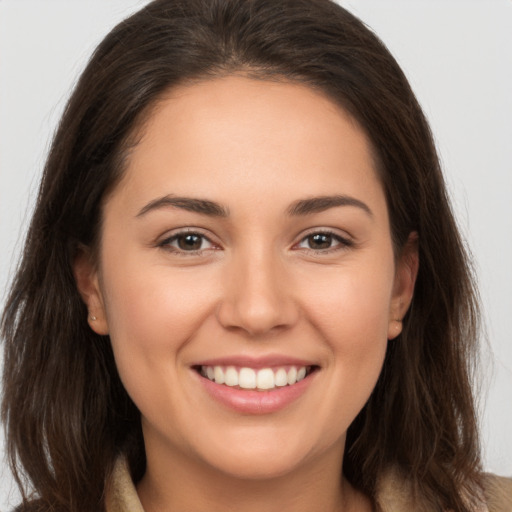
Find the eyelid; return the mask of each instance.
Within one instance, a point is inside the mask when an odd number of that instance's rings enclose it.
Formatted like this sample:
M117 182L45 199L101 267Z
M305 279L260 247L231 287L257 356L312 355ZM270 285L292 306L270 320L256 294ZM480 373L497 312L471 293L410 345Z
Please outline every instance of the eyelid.
M317 228L312 228L305 233L301 233L300 239L295 243L293 245L292 249L299 250L319 255L345 250L355 245L355 243L351 236L347 234L345 236L337 230L331 228L315 227ZM335 246L324 249L315 249L304 247L299 247L299 245L305 241L309 237L316 234L326 234L331 236L339 242Z
M188 256L193 255L198 255L206 251L215 250L220 248L219 244L212 240L212 237L205 234L204 229L190 226L192 227L187 227L177 228L167 233L156 242L156 246L173 253L176 254ZM171 245L171 242L175 241L181 236L185 236L191 234L195 234L201 237L211 245L210 247L187 251Z
M186 256L199 255L206 251L217 250L221 249L221 245L214 241L212 236L205 233L203 228L188 226L175 229L165 234L155 245L172 253ZM335 229L323 227L315 227L301 233L300 238L293 244L292 249L307 252L318 255L344 250L352 247L355 243L351 236L347 234L345 236ZM171 245L172 242L187 234L195 234L201 237L209 243L210 247L203 248L195 250L184 250ZM332 236L338 243L332 247L324 249L316 249L304 247L299 247L307 238L316 234L326 234Z

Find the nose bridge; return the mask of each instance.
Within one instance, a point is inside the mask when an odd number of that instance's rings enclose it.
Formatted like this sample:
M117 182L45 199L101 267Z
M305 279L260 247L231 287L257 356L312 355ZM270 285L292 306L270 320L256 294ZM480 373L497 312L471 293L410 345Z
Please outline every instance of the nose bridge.
M252 335L263 334L272 330L289 326L296 320L296 313L291 292L291 287L285 269L279 256L274 250L264 245L249 244L249 246L240 249L233 254L232 260L228 266L222 302L219 309L219 319L225 327L242 329Z

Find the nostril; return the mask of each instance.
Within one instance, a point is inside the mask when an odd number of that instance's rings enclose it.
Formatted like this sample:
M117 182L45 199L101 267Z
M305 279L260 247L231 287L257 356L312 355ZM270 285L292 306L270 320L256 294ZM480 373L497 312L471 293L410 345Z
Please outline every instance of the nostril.
M247 274L253 274L254 270L245 269L246 278L242 277L235 283L231 282L226 284L225 294L217 309L216 314L218 321L224 328L232 331L238 329L244 331L252 336L260 336L272 332L282 331L295 324L299 317L297 307L291 296L287 296L286 286L279 286L278 280L272 276L263 277L257 276L247 277Z

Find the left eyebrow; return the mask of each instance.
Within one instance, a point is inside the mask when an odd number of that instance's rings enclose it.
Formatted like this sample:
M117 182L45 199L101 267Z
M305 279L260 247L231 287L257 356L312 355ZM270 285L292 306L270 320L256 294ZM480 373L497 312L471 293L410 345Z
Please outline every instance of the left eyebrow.
M140 217L151 211L157 210L169 207L173 207L209 216L218 217L226 217L229 215L229 211L223 206L215 202L203 199L184 197L178 197L170 195L168 195L152 200L139 211L136 217Z
M344 195L334 195L332 196L321 196L299 200L291 204L287 211L288 215L293 216L302 216L322 212L331 208L343 206L350 206L360 208L373 219L373 213L366 203L353 197Z

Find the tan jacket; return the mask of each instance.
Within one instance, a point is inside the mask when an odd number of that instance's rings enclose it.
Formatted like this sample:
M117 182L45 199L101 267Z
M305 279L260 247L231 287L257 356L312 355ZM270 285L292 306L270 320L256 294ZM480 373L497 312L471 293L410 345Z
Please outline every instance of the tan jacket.
M433 512L427 504L413 504L410 490L405 482L395 474L390 473L379 482L377 497L377 511L382 512ZM125 461L121 459L115 469L112 487L107 495L107 512L144 512L128 470ZM512 512L512 479L486 475L485 480L485 496L487 503L476 509L475 512Z

